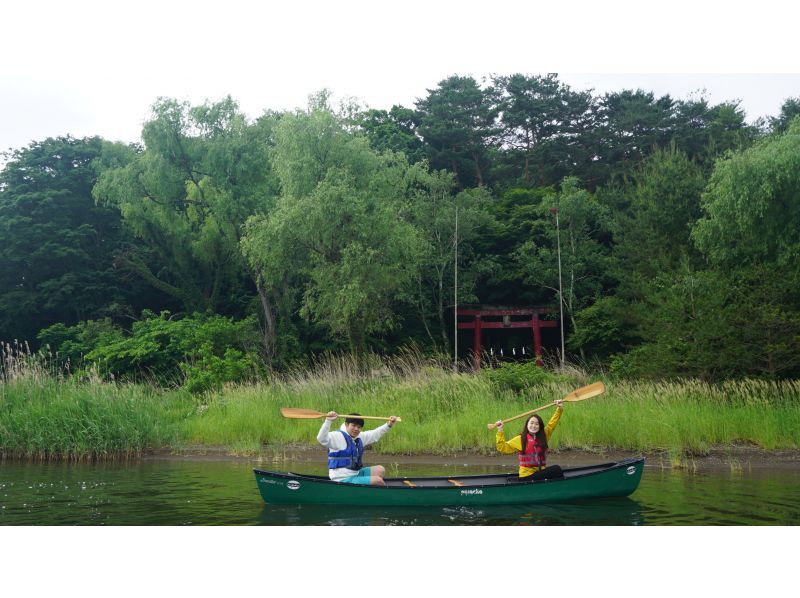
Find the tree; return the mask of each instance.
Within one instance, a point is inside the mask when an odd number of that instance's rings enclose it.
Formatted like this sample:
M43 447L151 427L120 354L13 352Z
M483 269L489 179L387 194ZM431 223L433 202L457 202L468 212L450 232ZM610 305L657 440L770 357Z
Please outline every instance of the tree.
M591 185L601 184L613 177L625 177L650 153L655 146L666 146L670 137L670 124L674 102L668 94L657 99L653 93L640 90L624 90L620 92L606 93L600 101L600 146L597 158L606 171L599 174L602 179L590 181Z
M474 287L478 271L474 267L477 257L474 245L481 229L491 221L487 210L492 198L485 188L469 189L456 194L453 174L442 171L428 172L425 163L409 171L414 181L409 200L409 218L425 243L425 250L420 259L420 268L417 275L417 291L414 295L414 301L427 334L433 344L437 344L431 329L437 330L445 352L450 353L450 343L445 316L446 307L453 296L453 288L450 283L454 278L454 267L456 258L459 266L458 295L463 303L474 299ZM458 221L458 233L456 238L456 210Z
M576 137L586 133L586 120L592 112L592 102L590 94L573 92L569 87L559 82L556 74L549 74L544 77L515 74L507 77L494 77L493 82L498 98L498 106L503 147L501 158L516 165L521 161L521 183L527 185L536 184L540 186L556 184L566 176L577 174L575 166L586 161L579 147L574 144Z
M800 259L800 121L796 121L782 134L765 138L746 150L733 154L717 163L702 200L703 217L698 221L693 231L693 237L699 247L711 260L713 264L723 267L753 264L793 265Z
M484 303L496 305L542 305L552 302L552 292L539 286L531 286L524 283L528 273L526 260L515 259L525 242L547 243L542 226L542 219L548 216L541 206L549 206L550 198L556 191L551 187L531 189L517 188L509 189L499 198L493 200L487 207L490 218L472 244L478 257L475 264L480 285L478 291Z
M258 295L265 327L264 344L267 357L274 351L275 326L270 298L242 258L239 248L242 226L249 215L270 210L277 191L268 156L272 121L265 117L255 124L249 124L232 98L195 107L169 99L161 99L154 105L152 118L145 123L143 134L145 148L126 165L105 170L93 191L100 202L120 208L126 225L141 242L117 256L117 264L180 302L186 312L215 311L237 316L246 311L254 289Z
M422 141L416 132L418 124L416 113L410 109L395 105L389 111L372 109L368 110L360 115L358 122L359 126L365 131L371 147L380 153L389 151L403 153L412 165L426 158Z
M428 97L416 101L419 123L417 131L423 137L431 169L446 169L455 174L459 188L487 185L488 157L488 147L493 143L497 133L495 122L497 113L492 87L485 90L471 77L461 77L455 75L439 82L438 87L428 91Z
M656 149L632 175L632 182L624 193L627 197L627 207L615 212L615 239L614 256L618 263L618 276L627 294L640 296L647 284L660 274L676 270L685 258L698 265L699 256L690 238L692 228L701 214L700 197L707 181L700 167L673 146L667 149Z
M769 122L770 128L773 133L782 133L787 131L793 119L800 115L800 96L798 97L788 98L782 103L780 114L776 117L769 117Z
M686 263L684 269L657 278L652 285L652 290L636 308L648 315L639 319L639 333L644 342L617 362L628 374L660 378L676 376L715 380L753 376L775 379L786 376L796 376L800 370L800 295L797 290L799 281L796 269L784 269L777 273L763 268L737 268L733 270L693 270Z
M756 128L746 124L744 112L736 102L725 102L710 107L707 100L702 98L675 102L673 110L672 143L709 172L713 167L715 159L730 150L742 149L752 143L756 135Z
M100 155L104 144L99 137L77 139L67 136L32 143L27 147L13 152L7 165L0 175L0 325L0 338L8 341L14 339L34 341L38 330L57 322L73 323L88 317L118 314L132 297L113 269L113 254L123 240L119 211L113 208L95 205L91 192L96 179L93 163Z
M630 372L661 376L696 376L711 379L745 376L778 377L796 375L800 363L800 301L797 260L800 243L798 228L800 224L800 126L792 125L785 134L763 139L748 149L733 153L718 161L701 200L703 213L692 229L692 238L705 259L692 262L685 256L678 267L662 272L647 286L637 305L639 332L644 344L623 358Z
M366 349L368 335L384 333L395 324L394 300L412 281L418 261L419 240L416 231L401 217L407 185L408 163L402 155L377 153L369 147L366 137L347 129L345 119L313 99L308 111L285 115L276 128L275 167L281 181L282 193L274 213L250 218L242 245L249 262L267 285L285 289L284 296L300 296L299 314L326 327L332 335L346 335L352 352L357 355Z
M562 182L560 193L546 197L538 209L538 218L535 223L534 238L521 246L515 253L515 258L526 275L526 283L550 289L556 299L562 291L565 314L570 320L572 332L579 331L575 316L578 311L600 297L608 281L610 254L609 218L606 210L586 191L579 188L576 178L567 178ZM552 207L558 210L561 241L561 258L563 274L563 285L559 290L557 243L558 232L550 212Z

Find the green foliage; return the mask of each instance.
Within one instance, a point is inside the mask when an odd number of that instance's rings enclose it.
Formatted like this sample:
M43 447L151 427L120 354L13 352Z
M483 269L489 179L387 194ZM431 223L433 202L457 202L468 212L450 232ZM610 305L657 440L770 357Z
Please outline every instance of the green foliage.
M460 303L476 301L475 290L479 269L476 243L486 227L491 225L492 219L488 211L493 199L485 188L468 189L456 194L454 176L444 171L428 172L425 168L417 166L409 169L406 178L411 182L406 217L420 235L419 268L417 282L409 300L413 304L433 346L442 346L445 353L450 353L449 324L446 320L445 308L452 303L456 235L457 231L458 295Z
M784 134L768 137L743 152L733 154L718 162L703 198L704 217L697 222L692 234L699 248L717 265L728 268L746 264L773 263L777 265L796 264L800 256L800 120L795 120Z
M520 73L505 77L493 77L493 83L498 93L499 125L505 149L498 157L505 168L518 175L521 184L544 186L555 185L565 177L574 174L574 164L587 162L585 148L588 144L575 144L576 133L592 121L594 108L594 102L588 92L574 92L566 85L559 82L557 76L551 73L545 76L527 76Z
M417 116L413 110L395 105L388 111L371 109L360 115L358 122L366 133L372 148L381 153L388 152L398 152L404 154L411 164L419 162L425 158L425 152L421 139L416 135L417 121Z
M135 377L137 367L163 381L189 378L192 389L215 389L248 374L256 347L270 369L281 369L311 353L347 347L362 355L368 347L390 353L412 338L435 350L449 351L452 341L453 258L458 254L458 301L510 306L558 304L558 237L550 208L558 207L568 347L588 358L614 359L617 369L652 376L791 376L799 373L797 267L800 250L798 130L796 98L787 99L778 117L761 123L764 138L750 148L758 132L735 101L712 105L703 97L684 100L626 89L596 97L590 92L574 92L554 75L512 75L482 80L455 75L441 81L410 109L366 110L351 103L333 111L328 90L312 96L307 110L266 113L251 122L230 97L196 106L161 97L144 126L142 145L123 146L98 139L49 139L13 153L0 176L0 338L42 339L72 364L94 353L119 375ZM118 328L146 307L156 312L213 313L239 320L258 313L259 342L217 344L203 333L182 347L172 323L150 322L128 335ZM453 247L456 206L459 220L458 247Z
M145 311L143 319L134 323L128 335L108 321L84 322L72 327L54 326L42 332L41 340L51 345L51 350L76 363L96 364L102 373L118 379L138 379L145 376L160 384L179 384L183 378L193 392L216 388L227 382L246 380L255 372L257 361L255 352L258 342L258 331L253 317L238 321L218 315L200 314L175 320L165 311L158 315Z
M612 296L606 296L599 299L591 305L578 311L575 317L576 327L567 340L567 346L574 351L583 350L600 359L605 359L622 348L630 346L636 338L635 326L630 307L618 297Z
M124 340L124 332L112 323L111 318L105 318L101 320L89 320L80 322L73 326L67 326L61 323L55 324L40 331L37 337L42 346L49 347L51 352L56 350L61 361L70 362L76 367L80 367L85 355L99 347L113 344Z
M784 100L780 113L777 117L768 118L771 130L776 133L782 133L787 130L794 119L800 116L800 97L791 97Z
M113 254L121 242L120 215L116 209L95 205L91 193L96 177L93 162L100 155L103 144L99 138L76 139L69 137L47 139L11 153L9 162L0 173L0 339L7 342L16 339L32 341L39 330L56 322L71 324L83 319L118 311L131 297L113 271Z
M473 78L454 75L439 82L438 87L428 91L428 95L416 102L419 124L417 131L424 139L429 161L433 169L447 169L455 175L460 188L480 186L487 184L489 164L488 159L488 142L496 133L495 119L499 109L494 99L495 92L492 88L484 89Z
M122 212L125 225L140 242L117 256L118 265L181 303L186 312L210 310L241 314L246 301L248 274L238 248L240 230L247 216L270 209L275 192L268 156L269 121L265 120L253 125L249 124L232 98L191 108L188 104L161 98L153 107L153 114L142 130L145 148L126 163L104 170L92 192L100 203L117 207Z
M614 256L619 262L619 276L624 286L628 287L627 292L634 293L636 287L642 285L663 272L674 270L683 259L690 258L697 263L697 253L690 240L691 229L701 214L700 197L706 183L706 179L701 169L682 152L673 147L663 150L657 150L642 163L633 176L633 182L628 192L628 209L615 214L615 241Z
M734 374L741 361L736 355L742 346L731 342L736 338L731 311L736 308L727 300L731 293L729 281L717 274L686 268L680 272L665 274L657 279L650 293L638 308L639 333L644 342L626 359L626 369L648 378L675 377L697 377L705 379L723 378Z
M691 377L713 380L747 377L775 378L797 375L800 370L800 304L797 273L789 270L739 269L729 272L685 270L681 272L659 277L652 291L638 307L639 334L644 342L625 356L616 357L611 370L621 375L652 378Z
M476 266L479 270L480 278L481 300L486 303L501 305L538 305L551 303L553 295L549 289L545 290L540 287L526 284L527 264L524 260L508 259L521 251L523 244L534 238L542 238L543 226L550 224L542 207L549 205L550 198L556 193L551 187L532 189L514 187L506 191L500 198L490 202L488 209L492 218L487 227L474 241L475 251L480 257Z
M254 355L244 353L236 349L228 348L222 357L214 354L214 350L211 344L206 342L197 351L193 362L182 362L180 366L186 376L185 388L192 393L199 393L211 390L218 390L226 383L240 383L252 378L258 367Z
M604 277L609 268L610 250L606 244L609 221L607 209L596 201L590 193L578 187L576 178L568 178L563 181L559 194L545 198L537 210L538 219L530 223L534 233L531 239L519 247L514 256L525 276L525 283L550 289L557 302L559 291L558 248L560 243L561 251L562 285L565 315L571 319L573 332L578 329L574 316L580 310L601 294L606 283ZM551 207L558 209L558 228L550 212Z
M480 372L481 377L489 381L500 390L519 392L529 388L552 384L568 383L571 379L567 376L549 371L542 367L536 365L535 361L530 361L520 363L512 362L500 362L496 368L482 368Z
M450 453L460 450L494 453L494 434L486 431L486 424L548 403L576 389L576 381L544 381L518 393L501 389L484 375L456 374L437 368L424 368L418 364L403 374L382 372L365 376L327 367L301 373L269 384L228 386L199 404L185 392L159 391L150 386L99 383L85 384L45 377L25 377L0 384L0 456L82 459L134 457L149 449L168 446L174 448L195 443L241 447L257 452L281 451L289 444L315 446L319 420L283 420L278 407L292 406L343 412L352 410L371 415L400 415L404 420L374 448L379 454ZM800 386L797 382L749 380L714 385L690 380L676 383L628 382L607 383L607 393L591 400L565 404L565 412L553 438L553 448L702 451L714 445L729 446L744 442L768 449L800 447Z
M249 219L241 250L266 286L279 289L292 312L297 309L292 300L299 297L299 313L329 330L332 335L345 335L354 354L365 351L368 335L384 333L395 325L394 298L410 284L417 270L421 248L418 232L401 217L406 192L415 171L401 155L380 155L371 149L363 136L349 132L342 117L336 115L324 106L311 106L309 113L299 113L282 118L276 130L275 163L284 191L273 213Z

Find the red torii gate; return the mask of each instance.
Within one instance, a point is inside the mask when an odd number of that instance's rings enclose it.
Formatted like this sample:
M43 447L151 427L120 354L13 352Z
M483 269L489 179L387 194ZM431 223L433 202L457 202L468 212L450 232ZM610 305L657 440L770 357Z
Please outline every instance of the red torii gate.
M557 326L556 320L541 320L539 315L553 311L549 308L543 307L529 307L531 308L507 309L456 309L456 319L460 316L474 316L472 321L456 323L459 329L473 329L473 369L480 370L481 342L481 330L485 328L533 328L534 353L537 365L543 365L541 358L541 328L553 328ZM521 320L512 320L511 316L529 316L529 319ZM485 320L491 318L501 317L501 320Z

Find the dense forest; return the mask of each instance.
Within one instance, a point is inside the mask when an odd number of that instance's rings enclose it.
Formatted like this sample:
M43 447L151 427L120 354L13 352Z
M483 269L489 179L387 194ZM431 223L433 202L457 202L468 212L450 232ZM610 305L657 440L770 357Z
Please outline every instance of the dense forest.
M750 124L736 102L711 105L703 98L681 100L636 89L598 95L572 89L554 76L517 75L477 80L462 75L445 78L412 106L368 110L352 101L333 106L328 91L312 95L306 109L246 117L233 98L194 106L167 98L157 99L138 143L128 145L97 138L52 137L10 152L0 176L0 332L4 355L42 351L71 371L92 367L114 378L142 375L198 389L285 368L326 351L396 353L411 345L427 353L453 353L453 299L456 262L459 304L550 307L555 318L562 300L568 358L624 377L726 379L750 377L787 378L800 375L800 118L800 98L787 98L779 115ZM490 341L501 348L530 346L530 339L508 335ZM548 336L545 348L560 351L560 341ZM459 353L465 358L470 342L459 336ZM559 287L557 246L559 242L563 284Z

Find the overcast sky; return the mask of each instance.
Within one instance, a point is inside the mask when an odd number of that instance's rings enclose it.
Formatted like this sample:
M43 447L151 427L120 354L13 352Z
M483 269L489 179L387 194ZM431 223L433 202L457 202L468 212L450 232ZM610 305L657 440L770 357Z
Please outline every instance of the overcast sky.
M760 116L777 114L785 98L800 96L800 72L795 37L796 14L776 0L749 3L672 0L655 9L643 9L641 1L570 2L568 9L554 3L502 0L407 0L399 4L379 0L278 2L141 0L135 3L49 0L4 0L0 7L0 150L23 147L32 141L59 135L98 135L111 140L137 141L151 105L160 95L198 103L231 95L248 115L255 118L266 109L291 109L304 106L309 93L328 87L337 97L352 96L372 107L409 106L446 76L558 72L561 80L576 89L594 88L597 93L635 87L683 99L702 90L712 103L739 98L751 121Z

